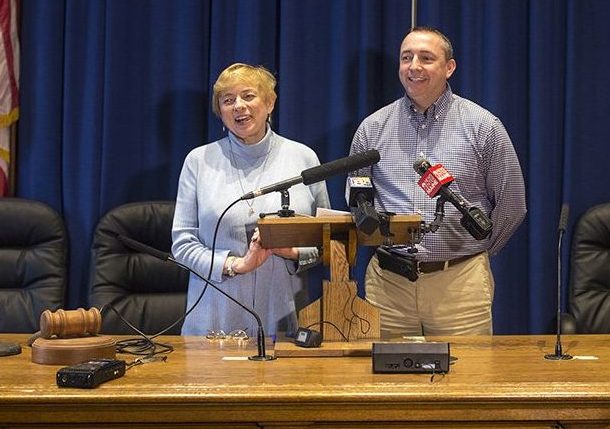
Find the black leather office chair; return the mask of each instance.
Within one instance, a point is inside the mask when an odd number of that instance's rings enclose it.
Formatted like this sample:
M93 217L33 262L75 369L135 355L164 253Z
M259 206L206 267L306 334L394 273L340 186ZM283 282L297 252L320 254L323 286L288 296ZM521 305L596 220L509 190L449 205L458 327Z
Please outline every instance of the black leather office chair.
M146 201L126 204L110 210L98 223L93 238L89 298L89 304L102 310L102 333L113 334L136 334L133 330L119 318L114 311L103 307L110 304L127 320L146 334L155 334L164 329L184 315L186 307L186 294L188 283L188 272L171 263L127 248L117 238L117 234L133 239L163 252L169 253L171 249L171 232L174 210L174 201ZM180 334L181 321L167 332L167 334Z
M67 280L67 235L63 220L59 214L49 206L37 201L18 198L0 198L0 332L33 333L39 329L40 314L47 309L54 311L63 306Z
M569 333L570 329L569 325L573 319L575 333L583 334L610 333L610 203L606 203L594 207L585 212L578 221L572 238L569 292L569 314L562 323L564 332Z

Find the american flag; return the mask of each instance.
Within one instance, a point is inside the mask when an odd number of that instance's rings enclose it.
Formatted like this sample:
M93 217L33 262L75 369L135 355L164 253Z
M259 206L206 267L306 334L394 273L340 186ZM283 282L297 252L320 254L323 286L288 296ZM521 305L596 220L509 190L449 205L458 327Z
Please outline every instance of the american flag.
M19 117L18 91L19 81L19 47L17 22L18 0L0 0L0 128L0 196L6 196L9 192L9 176L11 158L10 154L11 142L11 126Z

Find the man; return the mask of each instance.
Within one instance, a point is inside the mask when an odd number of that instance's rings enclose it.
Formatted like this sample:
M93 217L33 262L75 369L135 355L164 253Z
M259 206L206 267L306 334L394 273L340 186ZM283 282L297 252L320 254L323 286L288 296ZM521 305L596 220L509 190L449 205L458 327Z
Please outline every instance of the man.
M419 213L427 223L434 219L436 200L428 197L417 185L419 178L412 165L422 154L433 165L441 162L455 179L449 188L489 216L493 223L492 233L485 239L477 240L460 224L461 214L454 206L445 203L445 216L437 232L425 234L416 254L419 278L413 282L391 271L380 268L377 256L372 258L367 269L365 284L367 299L380 309L382 338L410 335L434 335L493 334L491 311L494 291L494 281L488 258L503 247L522 221L526 214L524 181L519 163L510 138L500 120L475 103L453 94L447 81L457 68L451 43L439 30L420 27L410 30L401 44L399 78L406 92L405 96L382 108L365 119L354 135L350 153L354 154L374 148L380 152L381 161L374 166L357 171L354 175L371 177L376 190L375 203L377 210L398 213Z

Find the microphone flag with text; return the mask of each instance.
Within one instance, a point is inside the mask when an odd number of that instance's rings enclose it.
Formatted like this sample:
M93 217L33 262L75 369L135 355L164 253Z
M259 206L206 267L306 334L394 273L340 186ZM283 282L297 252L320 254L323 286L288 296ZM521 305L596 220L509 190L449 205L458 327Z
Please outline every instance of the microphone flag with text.
M440 197L444 201L450 202L462 215L460 222L463 227L477 240L482 240L488 237L492 231L493 223L489 218L480 208L473 206L462 197L452 192L449 186L454 180L450 173L440 164L432 165L423 157L415 161L413 165L414 170L421 176L418 184L430 198Z
M283 191L294 185L301 183L305 185L310 185L327 179L335 175L348 173L362 168L367 167L379 162L380 158L379 151L372 149L367 151L342 158L323 164L303 170L300 175L295 177L278 182L274 184L262 187L247 193L240 197L240 200L247 200L273 192Z
M370 236L379 226L380 221L378 212L374 209L374 188L370 177L348 177L347 181L345 198L351 210L357 229Z
M126 247L133 250L150 255L164 261L168 261L190 272L243 309L252 315L255 319L258 326L257 341L258 355L249 357L250 360L271 360L275 357L266 355L265 344L265 337L263 325L260 316L252 309L243 304L229 294L224 291L195 271L177 261L168 253L164 252L140 242L134 239L118 234L117 239Z

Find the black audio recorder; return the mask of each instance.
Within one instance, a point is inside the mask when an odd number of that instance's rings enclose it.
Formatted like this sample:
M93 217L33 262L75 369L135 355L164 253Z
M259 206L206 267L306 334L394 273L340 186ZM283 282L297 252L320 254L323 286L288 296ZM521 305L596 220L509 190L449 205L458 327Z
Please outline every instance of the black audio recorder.
M57 371L56 377L57 385L60 387L95 388L100 384L113 379L119 378L125 374L126 365L124 360L108 359L103 359L94 359L74 365L62 368Z

